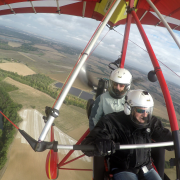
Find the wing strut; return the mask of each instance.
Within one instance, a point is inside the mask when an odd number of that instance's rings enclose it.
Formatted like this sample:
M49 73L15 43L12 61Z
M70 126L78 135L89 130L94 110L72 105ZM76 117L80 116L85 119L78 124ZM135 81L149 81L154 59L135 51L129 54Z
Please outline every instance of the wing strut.
M148 11L145 11L143 15L141 16L140 21L142 20L145 15L146 15Z
M30 1L30 3L32 7L35 14L36 14L36 11L33 5L32 1Z
M86 7L86 1L84 1L83 4L82 17L84 18Z
M60 9L58 0L56 0L57 6L57 11L59 14L60 16Z
M180 44L177 38L168 24L164 18L159 11L151 1L152 0L146 0L152 8L156 13L162 22L169 32L173 38L180 50Z
M180 10L180 7L176 9L166 16L164 16L164 19L168 17L171 17L172 15ZM161 20L154 26L159 26L162 21Z
M11 10L12 13L13 11L14 15L16 15L15 11L14 11L10 5L11 4L7 4Z
M77 76L80 70L87 58L95 43L100 35L100 34L108 22L113 13L120 2L122 0L114 0L114 1L111 7L113 7L112 8L108 10L107 15L104 19L104 20L98 27L98 29L92 38L87 47L83 52L72 71L69 77L68 78L68 82L64 84L60 95L56 103L53 108L53 112L56 113L61 107L65 98L69 91ZM40 141L38 142L44 141L45 138L51 126L54 121L56 114L50 114L43 130L38 140Z
M178 27L180 26L180 24L175 27L172 29L174 30Z

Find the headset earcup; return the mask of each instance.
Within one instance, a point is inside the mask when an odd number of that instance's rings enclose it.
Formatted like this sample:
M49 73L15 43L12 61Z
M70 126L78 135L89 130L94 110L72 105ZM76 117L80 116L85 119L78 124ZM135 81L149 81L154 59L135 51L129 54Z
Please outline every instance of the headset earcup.
M131 107L126 103L125 102L124 108L124 112L126 115L130 115L131 111Z

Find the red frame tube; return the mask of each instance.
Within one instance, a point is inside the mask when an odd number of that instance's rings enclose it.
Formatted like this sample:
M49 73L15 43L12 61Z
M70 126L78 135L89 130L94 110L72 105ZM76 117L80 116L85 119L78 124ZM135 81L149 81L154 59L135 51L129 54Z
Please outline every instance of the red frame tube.
M124 68L125 59L126 55L127 48L129 35L131 23L132 16L131 13L128 13L127 15L126 24L123 42L122 52L121 59L120 68ZM134 5L134 0L130 0L129 2L129 6L131 9Z
M61 170L61 169L64 170L74 170L87 171L92 171L92 169L78 169L66 168L57 168Z
M63 166L78 159L86 155L84 155L84 154L80 156L78 156L78 157L71 160L67 162L66 162L62 165L60 166Z
M175 112L172 100L169 92L168 87L165 80L159 64L156 57L154 52L149 41L141 24L139 20L135 11L133 11L131 12L133 16L137 26L141 34L143 40L146 46L147 50L149 54L153 65L158 79L160 85L163 93L167 109L170 122L172 132L173 131L179 131L179 129Z
M74 151L75 150L70 150L69 152L62 160L58 165L58 167L61 167L70 156ZM89 134L90 130L88 129L78 141L76 144L77 145L79 145L88 134Z

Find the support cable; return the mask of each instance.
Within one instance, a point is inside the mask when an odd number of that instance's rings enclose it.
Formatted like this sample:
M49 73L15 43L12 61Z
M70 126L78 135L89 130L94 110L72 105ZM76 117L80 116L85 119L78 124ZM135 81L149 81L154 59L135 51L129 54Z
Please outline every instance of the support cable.
M166 65L161 61L157 59L159 62L172 72L178 77L180 78L180 75L179 75L176 73ZM131 42L143 50L147 53L149 52L143 48L131 40L129 38L130 43ZM120 33L113 28L114 31L119 34L123 36L124 36L124 35Z
M164 18L163 17L159 11L151 1L152 0L146 0L155 12L158 16L159 18L167 29L176 43L180 50L180 43L177 38L173 32L171 28Z
M8 118L0 111L0 113L13 125L16 129L20 129Z

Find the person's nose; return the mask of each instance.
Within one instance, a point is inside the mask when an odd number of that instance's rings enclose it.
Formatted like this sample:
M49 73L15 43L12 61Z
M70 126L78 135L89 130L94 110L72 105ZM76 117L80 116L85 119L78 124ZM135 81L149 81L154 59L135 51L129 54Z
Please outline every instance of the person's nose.
M143 117L147 117L148 113L145 111L146 112L142 113Z

